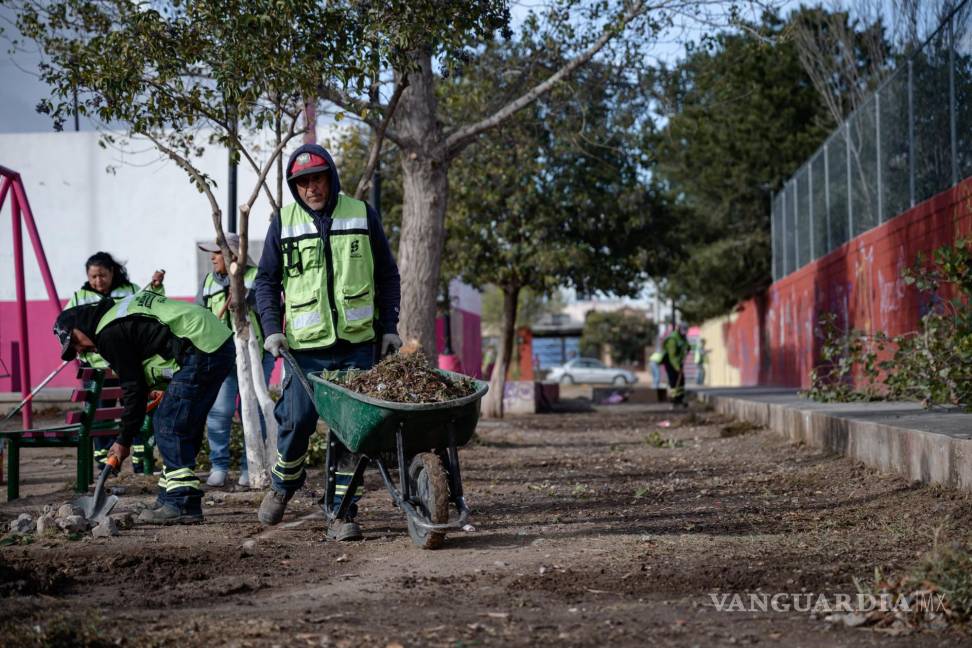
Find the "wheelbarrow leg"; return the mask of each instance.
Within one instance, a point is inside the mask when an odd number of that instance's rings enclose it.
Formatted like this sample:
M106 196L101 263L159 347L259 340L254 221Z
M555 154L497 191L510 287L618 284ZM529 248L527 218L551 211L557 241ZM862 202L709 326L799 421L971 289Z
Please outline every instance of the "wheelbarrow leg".
M348 486L338 511L335 515L336 519L345 520L348 512L354 500L354 494L363 482L363 476L369 462L368 456L361 455L358 460L351 480Z
M446 457L446 464L448 472L451 492L454 501L463 497L463 493L458 452L455 441L455 436L454 423L448 424L448 447Z
M396 446L399 471L399 475L401 498L406 502L411 502L411 496L408 477L408 467L405 460L403 430L401 424L396 430Z
M451 499L455 505L461 517L469 515L469 510L464 500L460 466L457 447L455 441L455 431L454 422L450 422L447 429L448 433L448 447L445 452L441 453L448 475Z
M326 440L326 447L325 468L326 472L325 487L325 491L321 501L323 510L328 520L334 520L334 501L336 485L337 459L337 453L335 447L335 442L332 433L328 429Z

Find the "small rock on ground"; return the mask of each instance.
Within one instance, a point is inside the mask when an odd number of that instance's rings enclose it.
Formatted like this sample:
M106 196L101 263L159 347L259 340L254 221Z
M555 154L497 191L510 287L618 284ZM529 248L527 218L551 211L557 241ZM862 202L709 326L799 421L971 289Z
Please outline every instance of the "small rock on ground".
M57 509L56 517L59 519L64 519L73 516L83 516L83 510L79 507L73 504L64 504Z
M10 522L9 528L10 534L21 535L33 533L36 527L32 518L29 514L23 513L18 516L18 518Z
M70 515L60 519L56 522L60 528L67 533L82 533L87 531L90 526L89 522L83 516L77 515Z
M56 531L57 527L57 524L53 514L48 512L41 515L36 521L36 530L38 535L44 535L51 531Z
M119 531L118 526L114 519L110 517L96 525L92 531L92 537L111 537L119 535Z

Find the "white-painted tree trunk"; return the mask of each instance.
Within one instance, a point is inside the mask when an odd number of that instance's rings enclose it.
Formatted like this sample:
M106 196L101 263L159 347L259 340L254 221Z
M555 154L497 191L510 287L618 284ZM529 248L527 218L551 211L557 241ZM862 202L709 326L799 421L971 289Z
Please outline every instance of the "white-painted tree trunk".
M274 462L278 433L277 423L274 414L275 403L271 397L267 385L267 379L263 373L263 355L264 351L260 346L255 336L250 334L247 347L249 352L250 366L257 400L264 419L266 432L265 449L265 455L268 467Z
M249 480L251 488L264 489L269 485L268 463L266 449L261 433L260 418L260 406L256 393L255 382L263 383L262 374L259 381L254 381L251 355L248 349L248 340L252 337L248 327L234 335L236 352L237 374L241 407L241 415L248 467Z

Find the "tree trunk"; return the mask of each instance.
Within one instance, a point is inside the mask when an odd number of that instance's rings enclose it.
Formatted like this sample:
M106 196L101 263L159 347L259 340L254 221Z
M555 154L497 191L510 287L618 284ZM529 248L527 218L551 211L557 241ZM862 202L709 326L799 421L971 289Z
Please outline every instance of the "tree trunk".
M489 390L483 400L482 413L485 418L502 418L504 414L503 399L505 388L506 376L511 362L516 330L516 321L520 286L503 286L504 302L500 346L497 359L490 379Z
M396 128L407 144L402 150L403 186L403 209L398 261L402 279L401 334L404 339L418 341L426 355L431 358L436 355L435 334L436 301L441 258L444 240L444 223L448 185L448 163L445 153L442 128L436 117L437 106L434 91L434 74L431 67L431 57L426 53L414 53L417 70L409 71L409 86L401 95L400 106L395 115Z
M237 373L239 389L242 421L250 485L254 489L265 489L269 484L268 465L266 451L261 433L260 418L260 408L256 395L251 357L248 349L251 333L248 325L242 330L238 330L234 338L236 349Z

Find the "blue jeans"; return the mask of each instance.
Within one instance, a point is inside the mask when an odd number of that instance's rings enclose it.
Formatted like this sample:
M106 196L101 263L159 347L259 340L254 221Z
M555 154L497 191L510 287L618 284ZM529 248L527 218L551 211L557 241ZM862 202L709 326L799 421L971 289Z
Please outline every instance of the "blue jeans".
M239 391L237 372L235 366L224 381L206 420L206 427L210 450L209 457L213 469L228 470L230 462L230 454L229 450L232 420L237 408L237 402ZM273 370L275 358L268 353L264 353L262 361L265 383L268 383ZM244 442L244 450L241 460L241 468L244 472L248 468ZM265 437L265 430L262 411L260 415L261 431Z
M655 362L650 362L650 370L652 375L653 387L654 389L658 389L660 385L661 377L661 373L659 364Z
M292 494L302 486L306 478L305 465L310 437L315 431L319 416L312 401L287 365L282 397L277 402L274 413L278 423L278 459L272 470L272 488L280 493ZM293 356L304 373L352 368L369 369L375 362L375 345L371 343L355 345L344 344L336 348L318 351L294 351ZM338 490L346 489L356 460L354 456L345 450L339 465L338 480ZM334 500L335 507L340 506L342 497L336 496Z
M194 472L198 452L201 445L205 421L226 377L235 365L235 348L231 337L215 352L207 354L191 347L182 360L180 369L174 375L154 416L153 422L155 439L164 463L160 483L159 504L173 504L185 512L200 512L201 489Z

